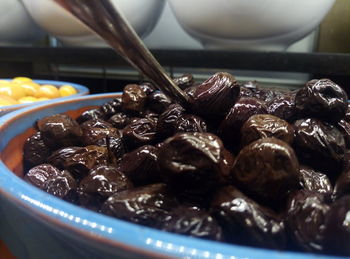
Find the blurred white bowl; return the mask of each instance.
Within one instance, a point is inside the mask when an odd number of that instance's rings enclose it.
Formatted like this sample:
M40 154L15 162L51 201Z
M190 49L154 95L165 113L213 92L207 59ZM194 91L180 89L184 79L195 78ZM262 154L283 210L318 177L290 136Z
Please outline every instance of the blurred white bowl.
M0 0L0 15L1 19L0 28L0 45L31 45L36 42L43 38L44 33L35 23L25 9L23 5L20 0Z
M283 50L293 43L305 36L317 27L331 8L335 0L255 0L215 0L193 0L189 1L177 0L169 0L173 11L179 22L186 32L199 41L207 48L218 49L235 49L248 50L253 49L276 50Z
M66 11L51 0L22 0L30 14L37 23L40 26L50 34L60 40L64 45L75 46L106 46L106 44L88 28ZM142 37L146 36L154 27L158 19L163 8L164 0L113 0L112 2L119 7L138 34Z

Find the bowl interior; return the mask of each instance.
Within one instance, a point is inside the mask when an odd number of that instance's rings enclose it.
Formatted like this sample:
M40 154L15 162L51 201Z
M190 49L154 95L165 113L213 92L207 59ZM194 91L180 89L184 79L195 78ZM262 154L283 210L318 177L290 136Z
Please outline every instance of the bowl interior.
M26 108L6 115L0 118L0 159L0 196L5 199L23 208L22 213L33 213L44 222L54 228L59 228L62 233L66 232L71 236L75 235L77 239L87 240L86 243L91 246L101 245L111 247L116 251L121 248L131 253L146 256L151 258L169 256L173 257L218 258L269 258L273 259L282 258L305 259L314 258L314 255L299 253L276 251L246 247L196 239L164 232L133 224L96 213L73 205L46 193L28 184L21 179L23 175L22 160L22 152L25 139L34 132L33 124L36 120L52 114L66 113L75 118L84 110L100 105L113 98L117 94L100 94L53 102ZM321 257L325 258L336 258L334 257Z

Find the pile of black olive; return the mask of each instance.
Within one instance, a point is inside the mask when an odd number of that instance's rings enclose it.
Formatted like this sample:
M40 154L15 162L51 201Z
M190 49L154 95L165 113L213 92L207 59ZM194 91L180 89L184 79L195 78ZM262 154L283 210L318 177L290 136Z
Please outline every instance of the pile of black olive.
M39 120L35 124L37 132L26 140L24 147L25 180L51 194L88 209L121 219L170 232L208 239L238 244L284 250L292 250L350 256L350 182L350 112L345 91L329 79L311 80L298 90L286 92L274 91L259 87L256 82L240 83L229 73L217 73L201 84L195 84L191 74L173 80L191 97L191 106L187 109L171 101L150 83L132 84L125 86L122 96L106 103L98 108L85 111L76 120L63 114L52 115Z

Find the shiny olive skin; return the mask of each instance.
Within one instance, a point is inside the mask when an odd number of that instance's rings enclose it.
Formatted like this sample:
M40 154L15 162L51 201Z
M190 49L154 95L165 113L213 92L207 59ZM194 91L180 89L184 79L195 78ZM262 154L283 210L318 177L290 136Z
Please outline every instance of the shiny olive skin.
M331 206L326 218L325 227L325 238L324 243L326 253L330 253L336 255L345 256L350 257L350 248L349 244L350 236L350 221L349 217L350 213L350 196L347 195L334 202Z
M219 136L224 140L225 146L230 147L235 146L239 146L239 142L241 137L240 134L241 128L246 121L253 115L258 114L267 114L267 108L265 104L261 101L255 98L249 97L247 98L240 98L230 110L223 121L221 123L218 130Z
M159 152L158 148L150 145L146 145L138 148L126 154L122 157L118 163L118 169L122 172L137 186L154 183L161 182L160 171L158 166Z
M227 174L227 170L231 170L223 160L225 148L224 148L221 140L216 135L208 133L178 133L172 137L168 138L161 147L159 151L159 163L162 175L165 181L172 187L176 189L195 194L207 192L220 184L223 180L223 175Z
M139 119L133 122L132 122L123 129L123 138L128 149L131 150L138 147L143 145L152 144L155 138L156 132L156 123L152 120L144 118L143 119Z
M260 89L252 89L253 95L252 93L252 97L254 97L262 101L267 104L277 97L280 93L276 92L277 91L273 91L269 89L258 88Z
M193 76L194 75L188 74L184 74L184 75L177 77L173 78L174 83L178 86L183 90L187 88L192 86L195 82Z
M185 110L181 105L177 104L171 104L166 111L162 113L159 117L157 124L157 134L158 138L163 139L164 139L173 135L177 132L178 128L178 120L185 114Z
M79 124L80 124L86 121L94 119L99 119L104 120L104 116L103 112L99 109L91 109L82 113L76 120Z
M93 145L89 146L83 147L71 147L60 149L52 153L50 157L48 157L47 162L53 165L62 170L69 170L76 179L80 179L87 175L90 170L94 167L98 165L106 165L110 163L110 159L107 148Z
M300 184L302 188L308 191L321 193L329 197L332 195L333 191L333 187L330 180L327 176L326 174L317 171L312 168L307 166L301 165L300 168Z
M323 195L319 193L306 190L301 190L291 195L287 208L287 219L286 221L292 241L295 247L308 252L320 252L324 251L325 221L330 208L326 203Z
M70 173L70 172L66 170L62 170L60 175L54 178L48 180L46 186L45 191L57 197L73 203L77 203L77 182L74 178Z
M202 210L196 209L192 207L183 206L179 206L173 210L170 216L166 220L162 230L179 234L186 235L203 239L207 239L221 241L223 240L222 232L221 228L217 222L209 213Z
M350 148L350 123L345 120L341 119L337 124L337 127L342 133L344 137L345 143L347 148Z
M333 195L333 200L336 200L346 195L350 195L350 171L348 170L344 170L337 179L335 183Z
M299 178L299 163L293 149L285 142L275 138L264 138L251 143L243 148L239 153L232 168L231 175L233 183L241 188L246 193L256 200L275 208L279 208L283 204L288 192L297 189Z
M123 110L131 112L138 113L142 111L146 102L147 95L146 94L140 87L139 85L134 84L130 84L125 86L123 91L122 98L122 106Z
M258 114L250 117L243 125L241 129L241 146L245 146L250 143L257 140L262 138L273 137L284 141L291 145L293 141L294 137L294 130L292 126L286 121L275 116L268 114Z
M253 95L253 94L252 90L243 86L240 86L240 89L239 98L248 97L252 97Z
M85 128L84 126L83 130L83 134L81 138L82 139L82 143L86 146L91 145L97 145L97 144L101 139L105 139L107 137L111 137L116 138L121 137L121 135L118 129L114 128L105 128L89 127Z
M269 114L276 116L289 122L291 122L297 119L298 113L295 102L295 97L296 93L295 91L293 92L285 93L278 96L271 100L267 105Z
M156 91L156 90L155 86L151 85L153 84L149 82L144 82L139 85L139 86L144 93L148 96L149 95L155 91Z
M185 90L184 88L184 91L192 100L194 98L196 90L197 90L198 86L199 85L194 85L189 87L188 86Z
M139 224L157 228L161 228L165 220L170 214L173 208L178 206L176 199L169 193L165 184L154 184L130 189L116 193L107 199L107 200L102 207L102 212L107 215Z
M26 140L24 144L23 150L24 150L23 154L23 158L25 162L28 166L32 167L41 164L45 162L47 157L51 154L51 150L50 149L45 143L41 135L41 134L40 130Z
M57 115L52 115L44 118L37 121L37 126L46 145L52 149L57 149L63 147L79 145L80 143L80 139L83 133L82 130L77 122L67 115L63 114L55 114Z
M304 160L306 164L312 166L312 167L321 171L325 171L330 177L336 175L340 168L344 157L345 149L345 141L343 135L337 128L332 125L317 119L310 118L296 121L294 124L295 134L294 145L295 149L299 156L299 159Z
M207 123L201 118L197 116L189 114L186 114L178 119L176 127L177 127L177 132L207 132Z
M215 195L211 203L211 210L214 216L222 227L225 239L229 242L252 246L256 246L277 249L283 249L286 245L286 236L284 222L271 210L261 206L246 196L233 186L226 186L219 190Z
M163 113L169 106L172 102L165 94L159 91L154 91L154 92L150 94L147 98L147 107L151 110L159 114Z
M130 122L131 121L129 116L127 114L120 112L115 114L111 117L109 118L108 122L114 127L120 129L122 129L127 126Z
M315 79L306 83L306 85L297 92L295 97L296 107L299 111L304 117L313 117L321 119L326 121L333 122L337 122L345 116L347 109L348 104L347 101L347 94L340 86L328 79Z
M343 119L348 122L350 123L350 105L348 102L348 106L346 112L346 113Z
M122 107L122 103L120 99L118 98L116 98L104 104L100 107L100 111L101 111L104 117L104 119L108 120L108 119L116 113L121 111Z
M82 130L87 129L92 127L95 128L100 128L105 129L114 127L113 126L113 125L109 123L104 120L98 119L99 118L95 119L88 120L80 124L80 128L81 126Z
M102 146L107 148L108 155L110 156L110 161L114 161L114 159L118 159L122 157L127 151L127 149L122 137L114 136L108 136L104 138L102 138L97 140L96 145L98 146Z
M87 176L82 179L77 190L79 198L79 202L81 206L97 211L99 211L102 205L108 197L112 196L114 193L126 190L132 188L132 184L130 180L121 172L115 167L111 166L101 165L103 166L98 166L92 169Z
M221 72L215 74L198 86L195 91L191 103L191 107L194 113L206 119L219 120L217 119L223 118L228 111L235 103L239 95L239 85L235 78L230 74Z
M41 164L32 168L25 174L24 179L28 182L37 187L43 190L46 188L46 182L50 179L51 179L55 178L61 174L61 171L56 167L50 164Z
M29 170L24 179L28 182L41 189L57 197L73 202L75 202L76 197L76 191L77 185L76 181L69 172L65 170L61 171L57 168L49 164L41 164Z
M243 87L250 89L255 89L259 88L259 85L257 81L255 80L253 81L248 81L243 83Z

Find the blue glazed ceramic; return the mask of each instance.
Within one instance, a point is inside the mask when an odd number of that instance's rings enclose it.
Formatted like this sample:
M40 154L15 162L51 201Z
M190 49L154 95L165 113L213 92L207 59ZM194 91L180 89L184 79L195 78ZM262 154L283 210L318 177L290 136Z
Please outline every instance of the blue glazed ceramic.
M73 205L46 193L26 183L16 175L21 175L19 167L20 163L22 146L26 136L22 133L32 127L34 121L50 114L69 112L88 106L99 105L113 98L116 94L104 94L80 97L32 106L8 114L0 118L0 153L1 157L0 168L0 236L14 254L20 259L81 259L92 258L96 259L125 258L170 258L233 259L244 258L255 259L259 258L280 259L340 258L335 257L298 253L267 250L202 240L164 232L133 224L96 213Z
M88 95L90 90L86 87L82 85L69 82L62 81L46 80L32 80L35 82L41 85L46 84L55 85L53 86L69 85L73 86L77 91L77 93L73 95L65 97L61 97L60 99L63 99L74 98L78 96ZM26 104L19 104L7 106L0 106L0 116L1 116L12 111L13 111L35 104L28 103L24 103ZM44 102L50 102L53 100L49 100L47 101L41 101ZM5 80L12 80L10 79L2 79Z

